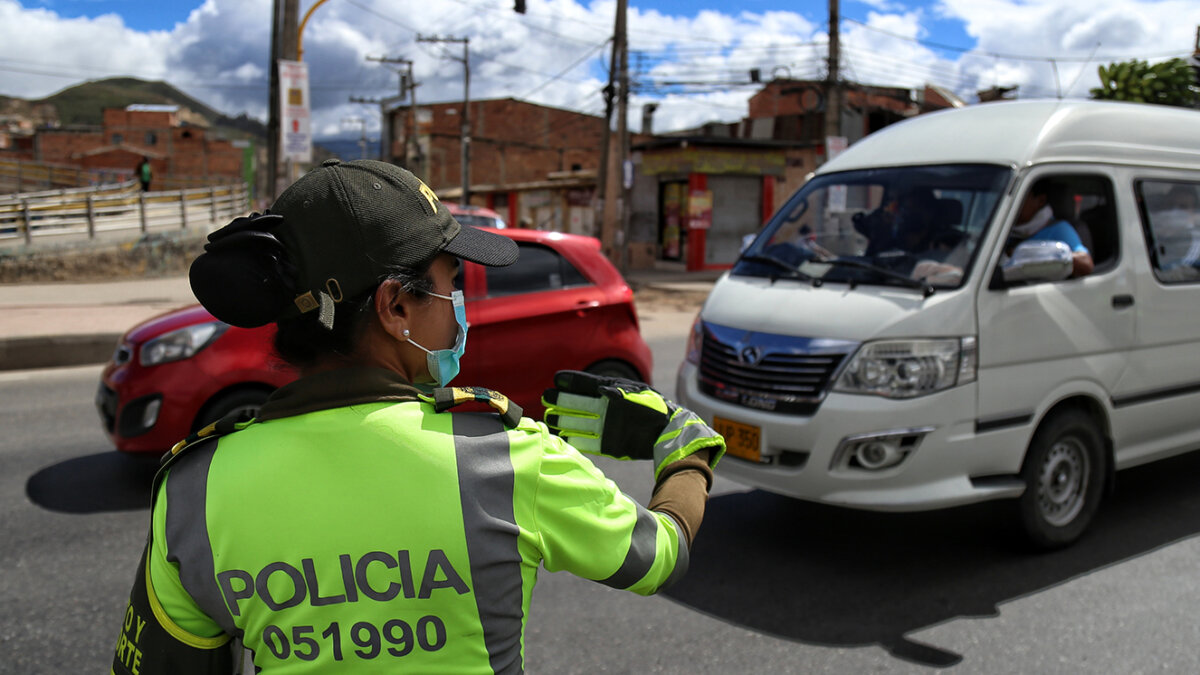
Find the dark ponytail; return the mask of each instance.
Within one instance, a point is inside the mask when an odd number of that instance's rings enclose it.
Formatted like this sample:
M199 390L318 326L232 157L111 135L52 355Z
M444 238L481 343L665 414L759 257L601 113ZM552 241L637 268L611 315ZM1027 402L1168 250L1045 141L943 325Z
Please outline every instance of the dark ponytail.
M285 247L274 233L284 222L279 214L254 214L234 220L228 225L210 234L203 254L193 261L189 274L193 292L204 307L218 319L235 326L250 328L277 323L274 345L276 355L289 365L302 369L330 356L349 357L355 350L368 324L373 308L374 295L380 283L390 279L399 282L405 292L421 297L432 291L433 283L428 274L432 260L410 267L400 266L387 269L373 287L349 299L334 304L333 328L326 328L318 319L317 310L295 315L296 282L297 272Z
M312 365L329 356L349 357L354 352L368 325L373 311L376 286L363 294L336 304L332 329L326 329L317 319L314 311L278 321L274 344L275 355L287 364L299 369ZM403 290L417 297L423 297L433 290L433 281L428 275L429 265L425 264L421 269L398 267L381 279L379 283L390 280L400 283Z

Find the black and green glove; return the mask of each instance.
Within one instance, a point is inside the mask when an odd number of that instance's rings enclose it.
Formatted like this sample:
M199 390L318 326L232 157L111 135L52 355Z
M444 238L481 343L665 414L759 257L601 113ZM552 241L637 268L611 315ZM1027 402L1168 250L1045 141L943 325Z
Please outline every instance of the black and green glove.
M709 464L714 468L726 449L723 437L708 426L694 413L666 399L646 384L622 378L602 377L579 371L559 371L554 378L554 388L545 390L542 401L546 408L544 419L548 427L580 451L623 459L653 459L656 480L667 465L704 449L711 449Z

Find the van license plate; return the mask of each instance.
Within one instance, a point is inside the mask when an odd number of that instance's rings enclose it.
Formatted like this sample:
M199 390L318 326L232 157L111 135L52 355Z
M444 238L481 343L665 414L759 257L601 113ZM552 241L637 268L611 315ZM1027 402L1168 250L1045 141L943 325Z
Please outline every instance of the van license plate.
M726 446L726 452L731 455L748 461L761 462L760 437L760 430L758 426L749 425L719 417L713 417L713 428L725 438Z

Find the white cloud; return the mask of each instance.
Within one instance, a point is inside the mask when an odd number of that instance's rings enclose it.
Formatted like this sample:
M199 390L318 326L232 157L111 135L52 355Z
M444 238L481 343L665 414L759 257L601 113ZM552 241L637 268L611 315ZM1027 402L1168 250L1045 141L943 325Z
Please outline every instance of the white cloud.
M900 2L894 2L890 0L859 0L860 3L873 8L873 9L885 12L898 12L905 10L905 5Z
M1193 47L1195 26L1200 25L1200 4L1190 0L1168 0L1157 2L1126 0L1102 0L1085 4L1069 0L942 0L938 11L964 22L966 33L977 39L976 52L960 57L957 67L967 81L973 79L978 87L1019 85L1023 97L1086 96L1089 88L1098 85L1097 66L1103 63L1134 58L1156 61L1172 56L1185 56Z
M514 14L510 3L479 0L342 0L316 10L304 33L305 61L309 64L318 133L358 134L343 125L344 117L365 116L374 135L378 126L377 108L349 102L351 96L375 98L395 95L398 84L396 67L368 61L367 57L401 57L413 60L418 102L457 101L463 93L462 45L416 42L417 34L470 37L471 98L525 97L538 103L600 113L610 48L599 49L612 33L615 0L528 0L526 15ZM1054 96L1059 90L1082 97L1095 83L1097 64L1113 58L1153 58L1190 52L1200 17L1200 4L1192 0L1098 0L1088 4L1067 0L861 0L841 5L848 14L869 6L864 22L842 22L842 76L869 84L915 87L930 82L949 87L970 100L976 90L995 85L1020 85L1021 96ZM91 19L63 19L51 9L26 7L15 0L0 0L0 94L38 99L82 80L122 75L164 80L220 110L266 118L271 3L261 0L205 0L171 30L147 32L129 29L117 14ZM639 128L642 104L657 101L656 130L690 128L711 120L733 121L745 116L751 69L758 69L764 82L774 77L819 78L825 74L826 40L823 7L807 16L797 11L747 12L731 1L720 11L708 9L691 16L672 16L636 6L629 9L630 66L636 77L629 118L632 128ZM944 50L927 43L932 20L960 22L973 50L967 53ZM130 11L150 0L129 0ZM708 82L708 86L673 83Z
M143 33L127 28L118 15L106 15L93 19L64 19L45 9L26 9L13 0L0 0L0 80L0 93L27 98L45 96L89 78L134 74L152 79L164 78L168 72L161 57L169 42L169 34L162 32Z

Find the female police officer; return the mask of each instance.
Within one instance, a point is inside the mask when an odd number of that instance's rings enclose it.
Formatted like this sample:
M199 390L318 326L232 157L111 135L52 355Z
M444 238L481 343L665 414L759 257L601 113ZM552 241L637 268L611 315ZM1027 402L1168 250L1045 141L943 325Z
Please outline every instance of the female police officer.
M539 564L646 595L681 576L724 441L695 416L641 385L565 371L547 393L548 421L560 435L521 415L501 395L481 389L446 388L463 352L467 330L461 293L453 285L459 258L497 267L516 261L516 246L505 237L457 224L427 186L403 169L376 161L329 162L293 183L266 214L240 218L214 233L190 272L193 290L209 312L230 324L248 327L277 323L276 349L302 376L270 397L255 420L224 419L174 448L156 478L150 533L115 652L113 673L219 673L236 671L244 643L263 672L522 672L524 625ZM623 494L564 438L588 451L655 461L656 489L647 509ZM500 415L446 412L459 401L489 401Z

